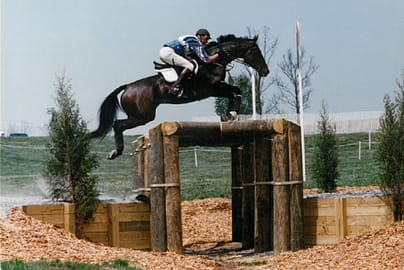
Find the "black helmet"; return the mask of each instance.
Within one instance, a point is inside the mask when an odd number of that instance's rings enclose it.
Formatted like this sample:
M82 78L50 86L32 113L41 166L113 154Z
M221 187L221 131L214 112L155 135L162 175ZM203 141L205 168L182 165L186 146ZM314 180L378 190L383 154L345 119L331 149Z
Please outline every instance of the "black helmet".
M209 37L210 39L210 34L208 30L203 28L202 28L198 30L197 31L195 35L197 36L200 35L205 35Z

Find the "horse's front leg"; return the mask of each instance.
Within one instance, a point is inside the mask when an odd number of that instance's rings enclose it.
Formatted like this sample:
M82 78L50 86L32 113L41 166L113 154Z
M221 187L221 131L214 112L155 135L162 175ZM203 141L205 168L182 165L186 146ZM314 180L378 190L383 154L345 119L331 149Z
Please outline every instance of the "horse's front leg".
M221 121L232 121L237 119L237 116L240 110L241 102L241 91L238 87L227 84L228 83L221 82L218 91L218 96L223 97L227 97L228 99L228 107L226 113L226 115L222 115L221 117Z

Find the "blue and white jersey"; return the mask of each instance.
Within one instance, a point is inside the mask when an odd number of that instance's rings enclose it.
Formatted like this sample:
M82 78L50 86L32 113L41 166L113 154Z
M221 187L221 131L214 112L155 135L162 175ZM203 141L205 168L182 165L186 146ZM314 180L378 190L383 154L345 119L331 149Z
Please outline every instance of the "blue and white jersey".
M193 53L195 53L199 59L206 63L208 61L209 57L209 56L204 49L203 46L197 37L193 35L183 35L185 36L181 36L177 39L170 42L164 45L176 50L175 51L176 53L184 57L191 55Z

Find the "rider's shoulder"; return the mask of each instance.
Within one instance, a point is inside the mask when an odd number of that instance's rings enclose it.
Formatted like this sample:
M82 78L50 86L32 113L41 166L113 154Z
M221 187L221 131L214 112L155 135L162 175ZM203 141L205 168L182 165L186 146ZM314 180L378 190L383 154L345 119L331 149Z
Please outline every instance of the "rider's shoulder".
M184 36L180 36L178 39L178 40L189 43L190 42L195 42L200 43L199 39L194 35L182 35Z

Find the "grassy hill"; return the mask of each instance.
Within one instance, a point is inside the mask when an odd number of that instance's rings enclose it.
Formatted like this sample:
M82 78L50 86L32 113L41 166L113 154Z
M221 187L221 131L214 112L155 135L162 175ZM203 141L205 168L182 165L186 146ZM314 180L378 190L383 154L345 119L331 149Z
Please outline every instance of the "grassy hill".
M184 199L212 197L229 197L231 190L231 170L230 166L231 158L229 148L197 147L180 148L180 162L182 189L182 195ZM42 176L43 161L48 154L45 147L48 139L47 137L27 137L25 138L1 138L0 162L1 194L17 192L35 192L34 188L46 189L45 181ZM373 157L373 149L368 150L368 134L338 135L339 153L339 166L340 176L337 183L338 186L349 186L372 185L377 184L377 167ZM132 168L131 143L136 137L132 136L125 136L125 150L124 155L112 161L106 159L107 154L114 148L113 137L108 137L101 141L93 140L93 150L100 158L100 166L94 173L99 176L99 190L106 195L124 197L131 195ZM313 137L306 137L306 164L308 169L310 165L313 146ZM314 187L314 183L311 178L310 170L307 169L307 180L304 187ZM361 141L361 154L359 160L359 141ZM195 161L195 151L197 158L197 168Z

